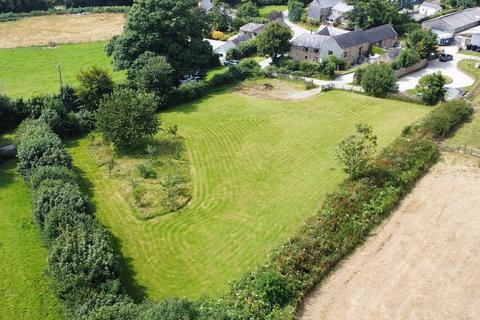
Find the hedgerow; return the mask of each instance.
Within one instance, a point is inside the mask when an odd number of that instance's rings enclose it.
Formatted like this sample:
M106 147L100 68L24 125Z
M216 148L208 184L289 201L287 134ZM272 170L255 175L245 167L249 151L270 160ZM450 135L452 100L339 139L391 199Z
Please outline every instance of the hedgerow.
M272 256L268 263L256 271L246 274L243 278L232 285L230 293L224 297L220 309L225 308L224 312L229 315L228 319L294 319L295 311L304 296L318 284L340 260L362 243L372 229L393 211L405 194L409 192L416 182L438 160L439 152L435 139L442 138L470 115L473 111L472 107L464 102L449 102L441 105L419 123L410 127L378 156L373 162L369 171L359 180L348 179L327 197L317 215L310 218L293 238L279 248ZM277 273L284 283L282 287L290 288L292 294L284 306L268 298L258 290L264 274Z

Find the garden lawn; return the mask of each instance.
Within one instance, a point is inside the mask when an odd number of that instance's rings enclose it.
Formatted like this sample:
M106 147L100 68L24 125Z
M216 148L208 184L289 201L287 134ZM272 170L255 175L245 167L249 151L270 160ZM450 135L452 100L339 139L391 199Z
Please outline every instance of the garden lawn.
M272 250L293 235L307 218L315 213L325 195L336 187L345 177L335 158L336 147L340 140L352 133L356 123L367 123L373 126L382 147L398 136L404 126L420 118L428 112L429 108L404 102L385 100L339 91L331 91L303 101L269 100L256 96L243 95L232 88L162 113L161 118L165 126L178 124L180 135L185 137L188 156L191 166L193 197L190 203L180 211L146 221L137 219L134 212L124 200L114 182L108 179L104 169L95 166L95 154L89 154L87 138L70 142L69 151L73 156L75 165L89 185L99 220L109 228L122 244L122 252L132 264L135 278L153 300L167 295L197 297L203 294L217 294L228 289L228 281L237 279L245 272L265 261Z
M284 5L269 5L271 6L267 6L259 7L259 13L261 17L268 17L268 14L273 11L277 11L282 12L288 9L288 7Z
M32 215L29 190L23 181L16 173L16 161L0 162L0 275L0 319L62 319L62 311L61 306L49 287L49 279L46 274L47 260L47 251L43 246L37 227L32 220Z
M456 131L455 135L451 138L447 140L447 144L455 146L462 146L466 145L471 147L480 148L480 117L478 113L478 109L480 106L480 95L477 94L472 100L473 104L477 109L473 116L471 121L463 125L460 129ZM480 69L475 68L475 64L479 61L471 60L464 60L460 61L458 65L460 69L475 78L475 84L471 87L475 87L478 82L480 78Z
M56 65L61 64L62 75L64 84L77 85L76 77L80 70L89 68L94 65L104 67L112 71L111 59L105 53L105 48L106 42L93 42L89 43L62 45L55 48L35 47L8 49L0 49L1 72L0 73L0 91L12 97L29 97L37 94L54 93L59 91L59 77ZM123 79L125 73L117 72L112 74L116 81Z

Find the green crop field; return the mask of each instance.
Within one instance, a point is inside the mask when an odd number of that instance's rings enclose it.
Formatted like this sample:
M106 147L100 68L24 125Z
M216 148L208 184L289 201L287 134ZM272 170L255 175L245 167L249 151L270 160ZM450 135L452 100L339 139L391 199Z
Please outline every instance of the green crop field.
M94 65L101 66L106 68L112 70L110 59L105 53L105 46L106 42L92 42L90 43L62 45L55 48L35 47L8 49L0 49L1 72L0 73L0 93L4 93L12 97L29 97L36 94L53 93L57 92L59 88L59 77L57 68L57 64L61 64L62 75L64 84L74 85L77 83L76 77L80 70L89 68ZM120 72L114 72L113 77L117 81L123 78L124 74Z
M371 124L379 137L380 147L390 142L399 135L403 127L426 114L429 108L404 102L385 100L339 91L331 91L303 101L293 101L269 99L244 94L237 89L229 89L162 113L160 116L165 126L177 124L181 135L186 139L186 147L191 167L193 198L183 210L149 220L139 220L121 195L118 188L105 171L94 163L95 154L89 154L88 139L79 139L69 143L69 152L73 155L74 163L91 193L98 217L121 242L123 255L131 262L134 278L153 300L168 295L197 297L203 294L217 294L228 288L228 281L237 279L240 275L266 260L269 252L291 236L309 216L313 215L327 193L346 177L335 160L335 149L340 140L354 131L355 123Z
M0 265L0 319L61 319L62 310L60 305L49 286L49 280L46 274L47 260L47 251L43 246L37 227L32 220L29 189L16 173L15 160L0 164L0 261L3 261Z

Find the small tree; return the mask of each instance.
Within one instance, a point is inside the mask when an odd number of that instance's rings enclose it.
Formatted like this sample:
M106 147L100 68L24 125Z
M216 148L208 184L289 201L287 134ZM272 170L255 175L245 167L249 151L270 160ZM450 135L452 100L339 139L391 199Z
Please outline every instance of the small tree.
M172 67L163 56L156 56L147 60L143 67L138 71L135 78L138 88L147 91L154 92L160 100L160 102L165 102L168 98L171 91L174 80L174 71Z
M80 84L77 89L77 94L81 104L89 110L95 110L103 97L113 92L114 83L109 72L105 69L98 67L94 66L88 70L82 71L76 76Z
M439 72L437 73L429 74L424 76L419 80L418 87L418 91L422 96L422 100L426 103L430 105L434 105L438 102L444 100L446 94L445 83L446 81L444 76Z
M98 130L102 133L106 141L110 142L118 146L127 146L136 144L142 139L153 135L158 132L159 124L156 114L157 101L154 95L150 93L144 93L126 89L115 91L110 97L102 102L96 116Z
M417 51L413 50L415 49L405 48L407 49L402 49L400 53L395 59L392 64L393 69L397 70L401 68L405 68L413 65L419 61L420 61L420 57Z
M257 38L257 43L258 51L261 55L271 57L274 61L281 54L287 53L290 49L291 45L289 41L292 36L292 34L289 28L277 23L273 23L266 27L264 32L260 34Z
M392 68L389 64L372 64L367 67L363 73L361 77L361 85L367 94L377 97L383 97L391 93L396 93L398 90L396 80L397 80Z
M259 12L257 7L252 1L248 1L239 6L236 13L238 18L249 20L247 19L257 17L259 16Z
M346 138L340 142L337 153L337 160L343 165L345 173L349 174L352 179L359 179L368 169L368 164L372 159L376 149L377 143L377 137L373 134L373 130L369 125L359 124L356 127L357 133Z
M429 30L420 29L416 29L407 36L407 40L406 44L407 48L413 49L418 52L421 59L428 58L432 54L436 54L438 46L437 38L436 34Z
M303 2L298 1L294 0L290 0L288 3L288 16L291 21L300 21L303 13L304 6Z

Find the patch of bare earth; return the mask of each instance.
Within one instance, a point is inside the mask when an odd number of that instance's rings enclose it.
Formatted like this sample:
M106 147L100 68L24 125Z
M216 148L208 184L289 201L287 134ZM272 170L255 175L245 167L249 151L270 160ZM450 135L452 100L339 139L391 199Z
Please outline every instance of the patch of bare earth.
M375 233L318 288L307 298L299 316L301 320L325 319L480 319L480 160L452 154L444 154L444 159L433 168L417 185L401 204L391 218L375 231Z
M320 92L320 89L306 90L305 85L301 82L272 79L264 79L260 81L252 81L246 82L236 87L237 93L250 96L254 96L265 99L276 100L299 100L308 98Z
M125 18L123 14L119 13L104 13L100 14L76 15L52 15L24 18L20 20L0 23L0 48L9 48L35 46L47 45L51 43L77 43L107 40L121 33L123 29Z

